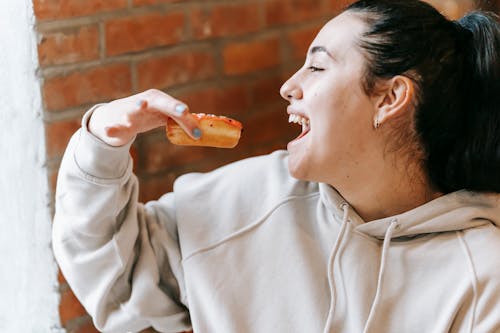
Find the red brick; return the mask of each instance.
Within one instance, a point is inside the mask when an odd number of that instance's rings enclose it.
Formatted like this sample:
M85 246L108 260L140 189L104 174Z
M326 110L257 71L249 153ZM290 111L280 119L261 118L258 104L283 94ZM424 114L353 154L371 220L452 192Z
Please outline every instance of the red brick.
M137 6L150 5L164 3L170 3L181 2L185 0L133 0L133 6Z
M257 147L262 144L269 144L275 142L281 142L285 146L288 141L299 135L301 127L288 123L288 116L286 113L286 108L277 107L272 109L263 110L263 111L255 114L245 120L244 132L240 141L241 146L250 148Z
M245 74L260 70L275 67L281 62L280 50L280 46L278 38L274 37L262 40L247 42L237 42L229 44L223 49L224 68L224 72L230 75Z
M97 330L93 324L89 316L88 320L70 332L68 333L98 333L101 332Z
M186 168L188 172L209 172L228 164L246 157L248 157L248 150L242 149L244 147L239 144L236 147L231 149L217 148L206 148L214 151L208 153L207 157L203 161L203 163L193 165ZM246 133L242 132L242 136Z
M204 79L214 76L215 72L215 57L209 52L186 52L184 53L179 53L159 58L154 58L146 60L138 64L137 68L138 76L138 84L139 90L145 90L151 88L156 88L160 89L169 87L173 85Z
M320 26L313 26L315 27L297 30L289 32L287 36L287 39L290 45L292 58L295 60L305 60L306 55L309 47L314 38L321 28Z
M172 191L173 183L177 176L176 174L170 173L166 175L161 175L152 177L142 178L140 176L139 181L140 184L139 189L139 202L147 202L153 200L157 200L164 194Z
M151 48L173 44L181 41L184 37L184 30L185 20L183 12L173 12L168 14L156 13L138 16L134 16L110 20L105 24L106 52L108 56L111 56L125 53L141 51Z
M183 101L189 106L191 112L198 113L216 114L230 116L238 118L240 116L246 113L250 105L250 99L246 87L241 85L237 85L233 86L230 86L214 88L203 88L188 92L176 97Z
M61 323L64 327L70 320L86 315L86 311L71 290L69 288L61 293L61 298L59 306L59 311Z
M59 284L65 284L66 282L65 278L61 271L59 269L58 271L58 280Z
M448 18L452 20L457 20L467 13L473 10L477 7L477 1L471 1L473 0L465 1L454 1L450 0L446 1L440 0L439 1L435 0L424 0L436 8ZM486 7L491 6L491 4L487 4L485 0L480 2L486 3L481 7ZM492 1L487 1L490 3Z
M165 137L165 139L149 142L143 146L140 153L141 159L142 172L155 173L163 170L179 168L189 164L194 164L203 160L209 152L207 148L199 147L185 147L171 144Z
M51 123L46 124L45 128L46 132L46 137L47 157L50 159L56 157L62 156L71 137L76 131L80 127L81 119L73 119L71 120L67 120Z
M148 329L143 330L138 333L158 333L157 331L152 328L148 328Z
M332 14L332 17L338 14L350 4L354 2L354 0L329 0L329 9Z
M260 29L259 10L259 4L255 2L244 4L227 4L219 5L209 8L199 8L191 11L192 28L194 37L198 39L204 38L226 36L232 36L256 31Z
M269 154L277 150L286 150L286 148L287 142L281 141L283 142L272 142L267 144L263 144L255 147L252 151L252 155L264 155Z
M284 81L280 76L277 76L269 78L261 79L255 82L252 87L252 100L256 107L265 105L279 101L284 101L280 94L280 89Z
M130 151L129 152L131 156L133 163L133 170L135 173L138 169L138 165L139 155L138 149L135 143L130 147Z
M74 29L49 33L44 34L38 47L39 61L42 66L56 65L97 59L99 56L99 33L97 25L85 26Z
M265 2L265 11L266 25L270 26L300 22L319 17L323 14L321 6L318 2L307 0L270 0Z
M131 94L131 73L128 64L115 64L72 73L65 76L56 77L46 80L43 89L43 94L47 109L54 111L86 104L100 102L125 96Z
M106 12L119 9L126 8L127 6L127 0L88 0L84 1L80 0L34 0L33 4L36 17L40 20L56 19L80 16L91 15L102 12Z

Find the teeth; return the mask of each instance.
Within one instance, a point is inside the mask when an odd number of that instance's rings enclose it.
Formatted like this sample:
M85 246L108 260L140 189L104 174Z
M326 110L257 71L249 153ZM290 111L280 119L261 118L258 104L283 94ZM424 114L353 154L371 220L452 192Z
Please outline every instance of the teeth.
M299 115L295 114L290 114L289 117L289 123L294 123L301 124L303 128L307 127L309 124L309 120Z

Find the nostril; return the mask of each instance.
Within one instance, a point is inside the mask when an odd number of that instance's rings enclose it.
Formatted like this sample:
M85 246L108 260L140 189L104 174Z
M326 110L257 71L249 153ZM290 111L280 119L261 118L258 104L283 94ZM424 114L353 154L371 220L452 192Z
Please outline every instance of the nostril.
M297 100L302 98L302 92L299 88L295 88L287 93L288 99L297 99Z

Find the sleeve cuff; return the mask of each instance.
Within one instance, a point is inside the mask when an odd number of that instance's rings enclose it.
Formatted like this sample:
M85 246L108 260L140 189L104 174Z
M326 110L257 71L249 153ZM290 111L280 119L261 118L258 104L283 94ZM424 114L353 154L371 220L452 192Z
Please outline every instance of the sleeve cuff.
M100 104L87 111L82 120L82 126L79 135L79 139L75 151L75 160L80 169L84 172L96 178L105 179L117 179L122 178L128 169L132 170L132 160L129 153L129 150L135 138L125 145L117 147L111 146L107 144L88 131L88 122L94 110L102 104Z

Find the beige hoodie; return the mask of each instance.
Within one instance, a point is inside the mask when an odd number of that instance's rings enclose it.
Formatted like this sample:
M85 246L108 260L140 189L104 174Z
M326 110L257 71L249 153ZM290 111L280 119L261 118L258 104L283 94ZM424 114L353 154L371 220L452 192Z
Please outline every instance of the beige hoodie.
M173 192L144 205L137 202L138 184L133 172L127 146L118 148L108 146L94 137L84 127L72 137L59 172L53 233L53 248L63 273L74 292L91 315L97 327L106 332L135 332L150 326L161 332L179 332L193 328L195 333L338 332L416 332L500 332L500 194L483 194L461 191L449 194L402 214L370 222L363 221L335 190L329 185L298 181L288 174L285 151L241 161L206 174L189 174L178 179ZM90 113L83 118L85 125Z

